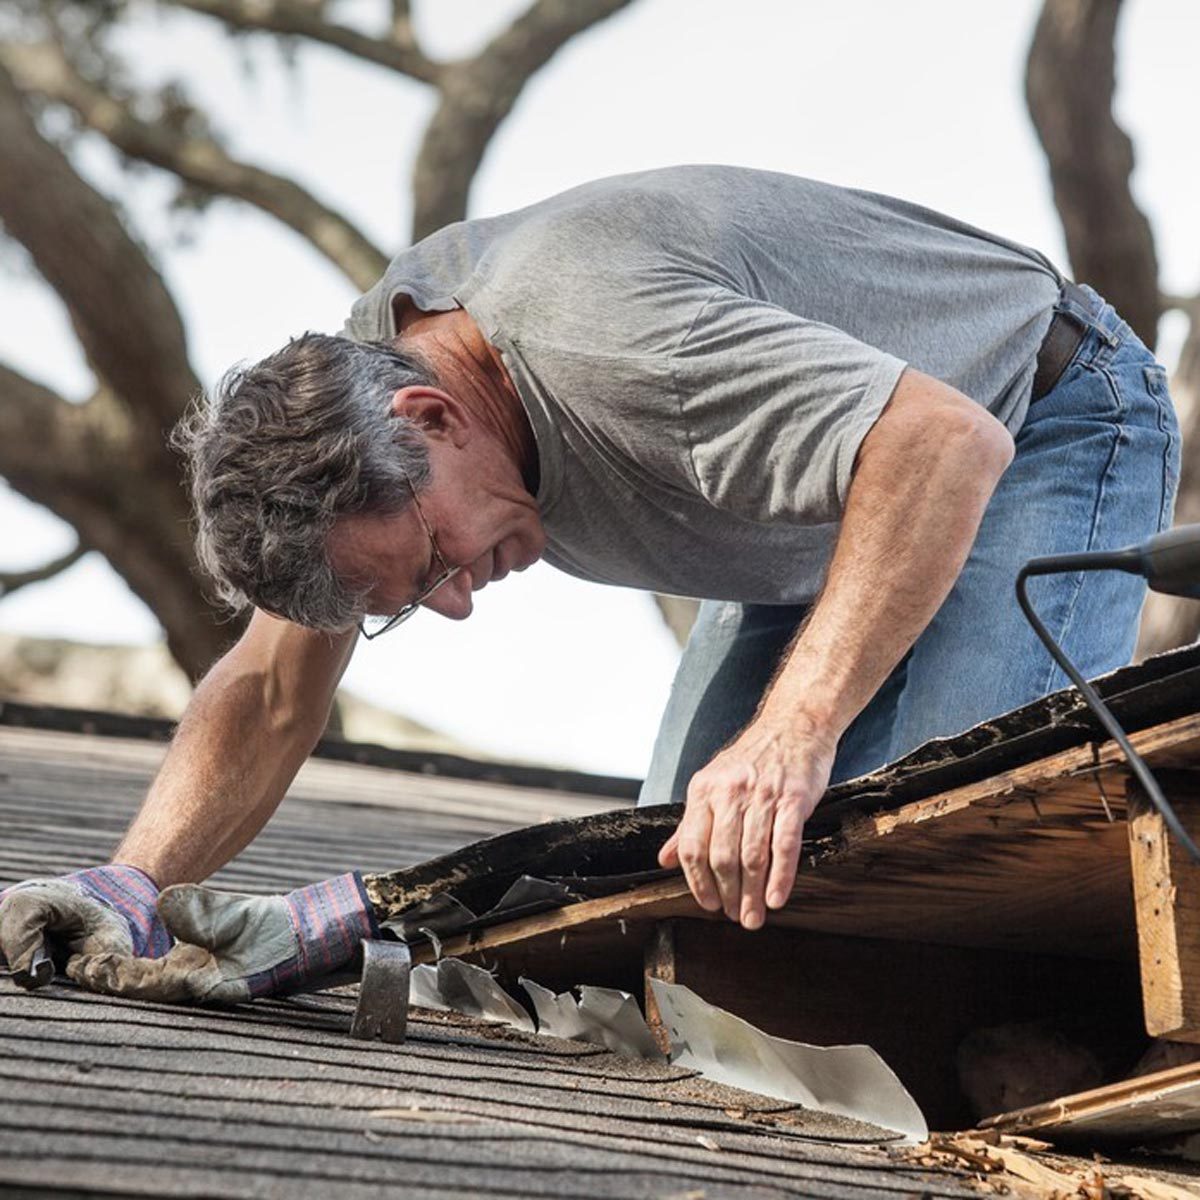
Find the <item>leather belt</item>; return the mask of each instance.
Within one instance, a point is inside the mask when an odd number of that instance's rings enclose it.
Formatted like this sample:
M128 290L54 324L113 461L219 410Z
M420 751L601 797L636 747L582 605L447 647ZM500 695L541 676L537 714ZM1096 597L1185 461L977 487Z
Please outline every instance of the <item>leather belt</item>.
M1056 309L1049 328L1037 355L1031 402L1038 401L1051 391L1065 371L1089 328L1087 323L1069 309ZM1072 300L1085 311L1092 312L1098 305L1091 295L1078 285L1068 281L1063 287L1059 301Z

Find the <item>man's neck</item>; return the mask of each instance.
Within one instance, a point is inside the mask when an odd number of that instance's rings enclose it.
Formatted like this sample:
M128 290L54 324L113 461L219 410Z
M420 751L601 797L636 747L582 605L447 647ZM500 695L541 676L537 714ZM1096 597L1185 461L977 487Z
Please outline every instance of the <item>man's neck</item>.
M463 308L429 314L409 302L398 314L398 335L405 345L420 354L432 367L439 381L499 440L518 465L522 476L531 493L536 494L538 485L538 458L535 438L527 415L498 350L486 340L476 323Z

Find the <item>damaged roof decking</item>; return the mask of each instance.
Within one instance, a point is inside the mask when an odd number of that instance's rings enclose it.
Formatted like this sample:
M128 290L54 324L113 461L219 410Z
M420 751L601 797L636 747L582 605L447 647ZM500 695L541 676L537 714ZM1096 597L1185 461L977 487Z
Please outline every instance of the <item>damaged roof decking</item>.
M806 828L805 863L790 901L770 922L829 934L883 937L1103 959L1132 958L1136 946L1125 813L1125 758L1070 689L983 724L957 737L928 743L894 765L832 788ZM477 913L486 913L518 875L626 875L629 882L600 899L580 899L546 915L512 919L489 914L459 937L442 933L443 950L451 954L520 952L523 970L536 974L545 956L558 960L565 933L589 955L612 956L639 924L677 917L703 917L679 875L657 879L655 854L677 819L677 811L665 807L604 814L509 834L367 882L376 903L398 912L446 891ZM1154 766L1195 770L1200 760L1200 647L1191 647L1106 676L1099 686Z
M964 1170L912 1167L880 1148L827 1140L849 1128L828 1118L708 1084L676 1068L620 1060L595 1047L497 1033L465 1020L412 1020L409 1042L397 1048L348 1040L350 1000L335 996L250 1005L230 1012L150 1005L89 995L63 983L29 996L0 977L0 1187L89 1194L378 1197L382 1188L419 1196L731 1196L977 1196ZM306 765L282 810L255 844L216 878L227 887L276 891L353 867L393 868L547 816L578 815L613 805L610 800L403 774L358 766L316 762ZM161 745L0 727L0 885L103 861L138 804L163 752Z

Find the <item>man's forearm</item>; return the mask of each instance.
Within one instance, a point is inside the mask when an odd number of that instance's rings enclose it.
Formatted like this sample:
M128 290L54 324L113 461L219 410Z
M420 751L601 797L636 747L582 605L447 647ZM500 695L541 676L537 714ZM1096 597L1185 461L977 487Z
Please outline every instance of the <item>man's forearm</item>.
M885 411L860 446L841 530L823 593L790 650L751 723L690 781L685 817L658 855L663 866L680 865L699 904L754 929L762 926L766 909L784 906L794 884L805 825L828 786L839 739L936 613L963 567L991 494L1013 455L1013 442L1001 424L951 388L910 369L904 373Z
M260 616L245 640L213 668L195 692L156 780L113 859L142 868L160 886L202 880L242 850L258 833L276 809L292 779L323 730L336 685L349 658L353 639L328 639Z
M823 592L764 699L759 716L768 723L838 738L880 687L944 602L967 558L992 492L1012 457L1012 438L985 412L950 394L931 427L925 403L913 408L911 420L898 411L890 427L880 421L878 435L864 442L849 495L842 527ZM892 404L908 405L925 393L935 398L944 386L911 371L903 377Z

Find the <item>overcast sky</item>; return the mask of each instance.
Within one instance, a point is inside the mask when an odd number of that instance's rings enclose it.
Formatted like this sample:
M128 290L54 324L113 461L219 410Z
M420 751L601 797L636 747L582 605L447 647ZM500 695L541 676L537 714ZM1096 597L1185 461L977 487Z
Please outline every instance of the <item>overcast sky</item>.
M630 9L569 45L532 83L490 147L472 195L472 216L503 212L594 177L681 162L725 162L789 172L908 197L1045 250L1066 265L1044 165L1021 98L1023 65L1038 0L838 0L636 0ZM648 596L586 585L541 565L479 595L474 616L460 624L424 612L400 632L359 648L346 680L351 689L494 753L626 774L643 773L678 655ZM183 77L237 153L293 175L346 212L386 248L403 246L409 218L408 172L433 99L427 89L320 48L302 48L295 73L280 71L277 53L244 38L237 53L208 21L181 13L162 20L148 12L124 43L141 79ZM151 175L128 179L101 146L83 146L90 177L132 211L184 312L194 363L207 385L234 361L260 357L304 329L338 330L355 293L339 274L298 238L244 206L216 203L187 246L174 246L162 202L169 191ZM1118 114L1137 146L1136 194L1153 221L1166 289L1200 289L1200 165L1194 155L1200 7L1194 0L1128 0L1120 40ZM109 642L143 642L158 637L156 620L94 554L65 575L0 603L0 630ZM89 378L59 304L13 254L5 254L0 357L76 399L88 395ZM462 55L526 5L495 0L416 0L419 30L432 54ZM70 529L0 486L0 567L30 566L73 544ZM356 0L338 7L343 19L368 21L383 4ZM1171 365L1182 330L1168 318L1159 354Z

